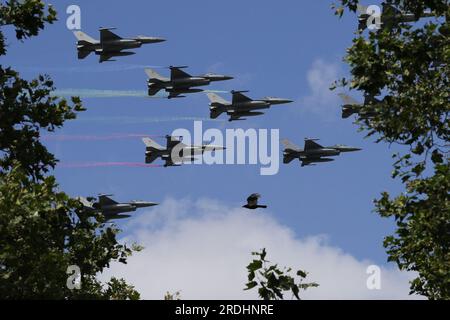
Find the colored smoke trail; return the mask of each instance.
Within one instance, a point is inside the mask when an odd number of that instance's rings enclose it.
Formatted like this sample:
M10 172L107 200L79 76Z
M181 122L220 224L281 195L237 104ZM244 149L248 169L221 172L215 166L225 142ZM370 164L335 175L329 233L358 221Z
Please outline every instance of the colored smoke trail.
M162 167L162 165L150 164L141 163L135 162L87 162L83 163L62 163L58 164L58 167L63 168L86 168L107 167L137 167L135 168L142 167L149 168Z
M112 65L90 66L84 66L62 67L54 67L50 66L46 67L24 66L18 68L23 72L44 73L92 73L115 72L133 70L143 70L147 68L158 69L165 68L167 67L159 66L144 65L134 64L117 64Z
M116 123L127 124L144 124L172 122L191 121L214 122L229 122L225 119L214 119L198 117L125 117L121 116L119 117L109 116L106 117L81 117L76 119L76 123L83 122L88 122L101 123L112 124Z
M44 141L98 141L119 140L133 138L140 138L149 137L158 138L162 138L165 136L159 135L137 134L113 134L109 135L45 135L42 137Z
M61 96L66 97L77 96L83 98L103 98L126 97L132 97L155 98L164 98L164 96L157 95L152 97L149 96L147 91L143 90L110 90L88 89L72 89L64 89L56 90L51 93L52 96Z
M114 90L92 89L80 89L69 88L65 89L54 90L51 94L52 96L63 97L68 97L77 96L81 98L106 98L129 97L134 97L156 99L165 99L169 96L163 91L153 96L149 96L147 90ZM198 93L230 93L230 91L218 90L205 90ZM197 92L192 94L198 94Z

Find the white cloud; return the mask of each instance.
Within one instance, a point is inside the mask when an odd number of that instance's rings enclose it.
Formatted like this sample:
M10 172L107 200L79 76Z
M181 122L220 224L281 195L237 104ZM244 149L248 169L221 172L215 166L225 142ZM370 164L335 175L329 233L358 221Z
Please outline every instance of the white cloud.
M326 120L332 120L337 118L340 112L339 105L339 100L335 91L328 90L334 82L339 79L342 70L337 63L330 63L318 58L313 63L307 73L307 80L310 93L300 99L302 110L313 113L320 116Z
M252 258L250 253L265 247L268 252L268 259L282 266L291 266L296 270L300 268L309 272L308 280L318 282L321 286L302 293L304 299L395 299L408 298L410 274L402 273L393 269L381 268L381 290L368 290L366 286L367 275L366 268L373 263L369 261L361 261L339 249L328 244L325 236L315 236L303 239L298 239L290 228L281 225L266 211L249 212L245 209L228 207L217 202L203 199L198 201L166 199L161 205L148 212L140 212L127 224L126 229L132 231L132 235L124 240L129 243L135 240L146 248L130 258L127 265L115 264L100 277L122 276L135 286L144 299L162 299L166 291L174 292L180 290L183 299L257 299L257 291L242 291L247 279L246 266Z

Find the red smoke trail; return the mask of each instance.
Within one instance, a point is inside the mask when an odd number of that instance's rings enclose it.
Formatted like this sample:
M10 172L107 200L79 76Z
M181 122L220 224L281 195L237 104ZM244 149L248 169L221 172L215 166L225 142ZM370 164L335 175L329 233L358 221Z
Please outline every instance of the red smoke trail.
M160 138L164 136L158 135L154 135L134 133L129 133L127 134L114 134L101 136L91 135L46 135L41 138L45 141L97 141L116 140L134 138L147 138L145 137L154 138Z
M115 140L133 138L138 138L151 137L156 138L163 137L160 135L136 134L113 134L109 135L54 135L45 135L42 137L44 141L100 141Z
M84 168L105 167L112 167L116 166L129 167L148 167L146 168L162 167L162 165L150 164L141 163L135 162L88 162L84 163L60 163L58 166L61 168Z

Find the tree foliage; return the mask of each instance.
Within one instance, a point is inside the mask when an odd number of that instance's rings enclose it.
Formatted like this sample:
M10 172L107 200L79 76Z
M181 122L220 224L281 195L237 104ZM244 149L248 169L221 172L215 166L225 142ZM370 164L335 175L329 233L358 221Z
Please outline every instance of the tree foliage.
M112 226L105 227L103 215L85 211L77 200L69 198L66 194L56 191L55 177L47 177L40 183L31 182L20 167L15 167L11 172L0 175L0 248L0 297L5 298L41 298L52 299L113 297L118 298L126 296L132 298L137 297L135 291L125 287L125 283L113 278L106 292L95 276L115 260L125 263L132 250L128 246L118 243L116 239L119 230ZM81 290L70 290L66 285L68 277L67 268L72 265L79 266L81 273Z
M260 298L266 300L282 300L284 296L283 292L291 292L296 299L300 300L299 294L300 290L305 290L312 287L318 287L318 283L306 283L302 282L306 279L307 275L306 271L298 270L296 274L298 281L290 275L292 268L286 268L280 269L277 264L269 265L270 261L266 260L267 253L265 248L258 252L253 252L252 255L256 257L247 267L248 273L248 282L244 290L249 290L257 287Z
M39 140L40 135L42 130L53 131L63 125L64 121L76 118L75 111L82 111L81 100L76 97L72 98L72 106L65 100L50 95L53 90L53 82L50 77L41 75L36 79L29 82L20 78L19 74L10 68L4 69L0 66L0 151L4 154L0 159L1 170L7 170L11 169L13 161L19 161L23 168L35 179L42 178L44 173L56 165L56 159Z
M86 212L78 201L59 191L54 177L48 174L58 162L40 141L41 131L53 131L62 126L66 120L76 119L76 112L84 110L79 98L73 97L70 102L52 95L54 84L48 75L40 75L32 81L23 80L14 69L0 66L0 289L0 296L5 299L78 299L139 299L139 293L122 279L113 278L104 285L96 276L113 261L125 263L129 254L141 248L118 243L116 238L120 230L113 225L106 226L101 214ZM14 28L18 41L37 35L46 23L53 23L56 19L56 11L39 0L11 0L0 3L0 55L6 55L5 38L2 31L8 26ZM81 285L79 289L69 289L69 266L76 266L80 269Z
M375 203L377 212L383 217L394 217L397 227L395 235L388 236L384 242L390 261L395 261L401 269L416 271L418 276L411 284L411 293L424 295L431 299L450 299L450 248L449 163L449 135L450 85L449 80L450 40L448 31L450 27L450 2L446 0L392 0L381 3L391 5L403 12L411 12L419 19L424 11L433 12L434 18L420 19L414 23L395 22L389 27L366 33L357 32L352 45L348 50L345 60L350 67L351 79L343 79L339 85L360 91L364 96L377 97L380 102L366 103L361 113L373 113L373 117L357 118L360 129L370 136L377 136L376 142L395 143L409 148L406 152L394 155L395 161L392 176L400 179L405 185L405 193L392 199L386 191ZM356 13L358 0L341 0L341 6L336 8L336 14L342 15L346 8Z

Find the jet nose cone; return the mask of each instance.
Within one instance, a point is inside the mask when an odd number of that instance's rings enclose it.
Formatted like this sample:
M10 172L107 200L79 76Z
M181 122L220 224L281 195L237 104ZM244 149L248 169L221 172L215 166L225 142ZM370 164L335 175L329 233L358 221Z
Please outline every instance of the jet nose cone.
M356 147L343 147L339 150L342 152L351 152L360 151L363 149Z
M155 43L165 42L166 40L167 39L156 37L153 38L152 39L151 37L150 42Z
M294 100L279 98L269 97L265 97L267 98L263 99L271 104L282 104L294 102Z
M235 78L231 76L218 74L209 73L204 76L212 81L222 81L234 79Z
M270 103L275 104L286 104L294 102L293 100L287 99L276 98L272 98L272 102ZM270 102L270 99L269 100Z
M156 43L165 42L166 40L166 39L158 37L138 37L138 40L142 42L143 43Z

